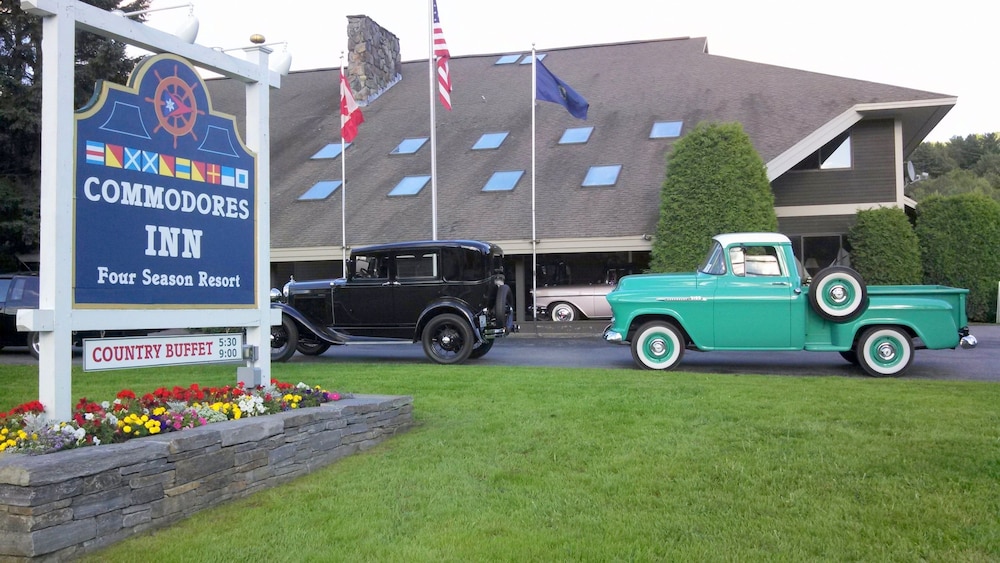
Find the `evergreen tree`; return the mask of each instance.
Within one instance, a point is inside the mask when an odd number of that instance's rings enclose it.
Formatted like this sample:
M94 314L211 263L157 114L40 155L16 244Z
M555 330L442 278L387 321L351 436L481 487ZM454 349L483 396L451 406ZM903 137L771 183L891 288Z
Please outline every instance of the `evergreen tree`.
M851 266L860 273L866 283L874 285L921 284L922 276L919 243L917 236L904 210L898 207L889 207L857 211L856 222L849 231L848 238L851 245Z
M727 232L758 231L775 232L778 226L774 206L774 199L767 176L766 166L739 123L702 123L675 144L672 152L667 158L668 168L662 190L660 219L652 249L650 269L656 272L689 271L696 268L710 245L710 238L716 234Z
M40 162L41 158L41 70L43 62L41 52L42 18L23 12L19 0L0 0L0 199L0 268L7 268L14 260L13 254L36 246L38 242ZM97 81L103 79L124 84L137 59L126 57L124 43L83 31L77 31L75 40L76 60L74 101L76 107L81 107L92 97ZM120 9L127 12L147 8L150 0L140 0L124 3L119 0L84 0L89 4L105 10Z

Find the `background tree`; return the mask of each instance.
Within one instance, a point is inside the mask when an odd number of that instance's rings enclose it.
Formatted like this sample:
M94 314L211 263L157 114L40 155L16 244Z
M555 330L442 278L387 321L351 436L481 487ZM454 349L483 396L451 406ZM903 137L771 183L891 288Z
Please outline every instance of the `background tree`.
M1000 194L987 178L981 176L970 170L955 168L943 176L914 182L907 186L906 193L919 202L924 200L933 195L945 196L956 195L964 193L980 193L996 199L1000 198Z
M38 244L40 162L41 154L41 18L23 12L19 0L0 0L0 199L0 268L6 269L17 262L13 254L31 249ZM75 105L81 108L93 95L97 81L104 79L124 84L137 59L126 57L125 44L87 32L76 31ZM119 0L83 0L90 5L107 10L120 9L127 12L147 8L150 0L123 2Z
M711 236L725 232L758 231L775 232L778 227L773 198L764 163L739 123L702 123L675 144L667 158L668 168L662 191L660 218L652 248L650 269L657 272L690 271L698 266L709 246Z
M953 196L931 196L917 207L916 231L922 252L923 283L948 285L970 289L967 305L967 313L971 321L992 322L996 319L997 285L1000 280L1000 221L1000 203L981 193L967 193Z
M898 207L888 207L857 211L856 222L847 235L851 246L851 266L862 275L866 283L874 285L920 284L922 280L922 273L919 240L904 210Z

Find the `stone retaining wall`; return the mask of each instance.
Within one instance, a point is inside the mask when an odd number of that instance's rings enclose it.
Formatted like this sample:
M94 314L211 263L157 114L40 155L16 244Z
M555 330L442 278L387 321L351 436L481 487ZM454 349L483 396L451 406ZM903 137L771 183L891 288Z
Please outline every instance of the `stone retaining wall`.
M347 456L371 447L412 425L412 397L357 396L316 407L219 423L107 445L80 448L46 455L0 454L0 560L67 560L137 534L169 525L202 509L284 483Z

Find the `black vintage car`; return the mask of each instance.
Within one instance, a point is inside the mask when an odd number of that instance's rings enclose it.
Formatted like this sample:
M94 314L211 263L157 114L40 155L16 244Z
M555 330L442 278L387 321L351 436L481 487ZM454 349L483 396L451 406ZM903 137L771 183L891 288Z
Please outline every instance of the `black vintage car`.
M307 355L320 355L332 346L376 339L402 339L421 343L428 358L440 364L454 364L485 355L497 339L515 331L512 292L505 283L502 248L487 242L468 240L440 240L385 244L354 249L348 263L346 279L291 281L282 290L272 289L272 307L282 310L282 323L271 328L271 361L286 361L297 351Z

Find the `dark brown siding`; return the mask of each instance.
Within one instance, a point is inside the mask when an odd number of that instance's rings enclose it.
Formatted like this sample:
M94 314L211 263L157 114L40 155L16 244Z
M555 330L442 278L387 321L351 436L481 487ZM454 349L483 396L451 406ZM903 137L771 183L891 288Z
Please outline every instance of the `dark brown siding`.
M892 120L861 121L851 129L851 141L853 168L844 170L820 170L790 171L771 182L776 206L821 205L895 201L895 185L896 165L894 157L894 128Z
M779 218L779 231L789 236L804 235L844 234L855 224L856 215L837 215L832 216L792 217Z

